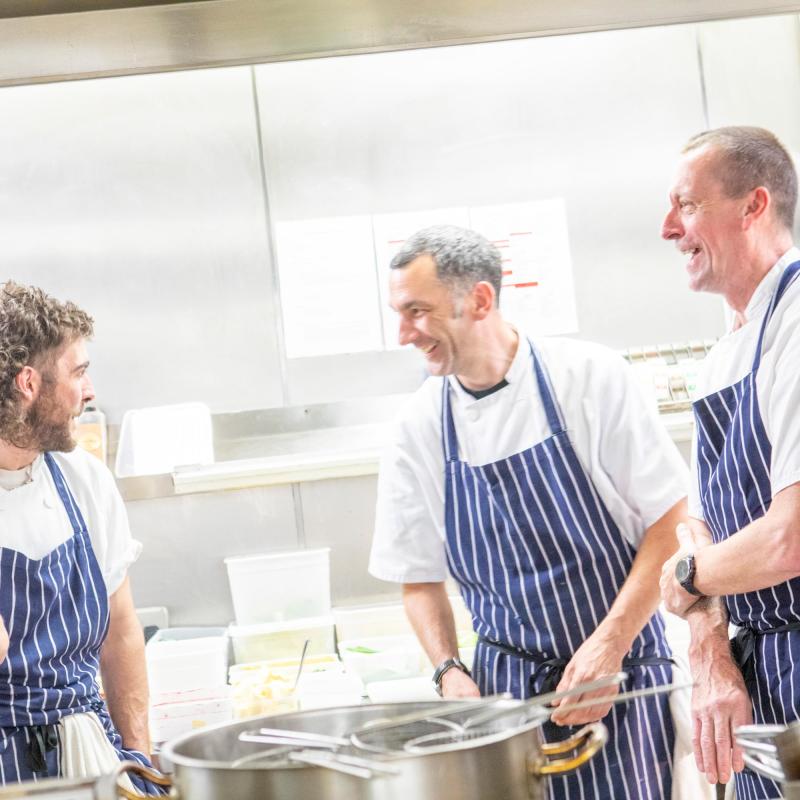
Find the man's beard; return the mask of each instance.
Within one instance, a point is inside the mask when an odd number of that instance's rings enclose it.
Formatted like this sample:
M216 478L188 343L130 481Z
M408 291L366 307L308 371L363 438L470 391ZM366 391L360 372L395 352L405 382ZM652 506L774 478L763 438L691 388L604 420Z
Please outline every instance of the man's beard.
M56 402L52 385L46 382L42 386L41 393L28 410L24 419L24 432L20 438L24 439L26 449L34 449L40 452L52 451L63 452L70 452L77 446L71 430L72 413L65 413Z

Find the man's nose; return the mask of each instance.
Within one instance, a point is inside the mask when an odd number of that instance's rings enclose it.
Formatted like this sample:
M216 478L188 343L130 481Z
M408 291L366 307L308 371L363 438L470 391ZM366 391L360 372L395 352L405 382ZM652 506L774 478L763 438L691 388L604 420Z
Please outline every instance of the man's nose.
M82 398L84 405L95 400L95 391L91 380L88 375L85 375L83 381L83 394Z
M662 238L666 240L672 240L681 238L683 231L676 208L672 207L667 213L662 224L661 231Z
M416 330L412 322L401 314L400 319L398 333L398 341L401 346L403 346L413 342L416 337Z

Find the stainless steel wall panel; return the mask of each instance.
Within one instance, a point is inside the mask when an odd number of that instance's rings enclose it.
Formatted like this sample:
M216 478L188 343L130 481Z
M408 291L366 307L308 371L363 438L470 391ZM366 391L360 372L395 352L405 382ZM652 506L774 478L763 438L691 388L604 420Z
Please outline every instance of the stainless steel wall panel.
M635 343L718 336L724 327L719 300L689 293L680 256L659 235L671 172L681 144L704 125L695 27L685 26L488 44L257 66L256 72L272 221L516 202L562 196L566 201L581 336L621 348ZM348 355L318 359L291 359L288 364L290 402L325 402L368 393L382 385L414 387L419 382L419 365L391 353L376 358ZM330 307L331 315L349 313L347 308Z
M72 298L96 316L96 339L90 350L99 403L116 422L126 408L199 400L220 412L282 404L272 281L250 69L240 68L11 88L0 90L0 275L42 286L57 296Z
M792 153L796 163L800 166L800 107L797 102L800 97L800 17L796 16L744 21L721 22L700 26L700 39L708 103L709 125L715 127L726 125L758 125L775 132ZM795 233L800 236L800 220L795 219ZM757 58L744 57L749 53L759 53Z
M299 484L306 547L331 546L331 592L335 604L348 604L372 602L399 597L399 586L372 578L367 572L367 568L374 524L374 510L376 498L377 480L375 476L311 482Z
M145 545L142 555L130 572L136 606L166 605L169 609L171 625L225 625L234 618L224 557L255 554L276 550L294 549L299 546L291 487L283 486L129 502L127 507L133 535Z

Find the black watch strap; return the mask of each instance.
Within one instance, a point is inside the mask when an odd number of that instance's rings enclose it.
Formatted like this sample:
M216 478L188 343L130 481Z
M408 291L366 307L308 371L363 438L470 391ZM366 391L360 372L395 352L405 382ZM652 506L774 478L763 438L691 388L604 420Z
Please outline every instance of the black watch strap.
M445 660L435 669L433 676L433 682L437 692L440 696L442 693L442 680L447 671L453 668L457 668L470 677L470 671L466 665L458 657L454 657Z
M696 574L696 568L695 559L693 554L688 554L678 561L675 571L676 578L683 589L694 596L703 597L702 593L695 587L694 582Z

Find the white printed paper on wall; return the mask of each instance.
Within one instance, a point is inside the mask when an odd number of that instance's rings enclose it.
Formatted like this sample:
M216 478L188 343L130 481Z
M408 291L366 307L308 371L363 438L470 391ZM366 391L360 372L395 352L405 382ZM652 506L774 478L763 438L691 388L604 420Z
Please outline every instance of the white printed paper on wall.
M382 350L381 320L378 302L371 217L366 215L279 222L276 226L276 244L287 358Z
M398 337L399 317L389 306L388 288L389 280L389 264L406 239L421 229L432 225L449 224L468 228L469 214L467 208L450 208L415 212L402 212L373 215L373 227L381 312L383 319L383 335L386 349L399 349Z
M470 208L470 226L481 233L497 245L503 257L503 278L500 302L504 317L519 324L532 333L554 335L576 332L578 328L565 205L563 197L531 202Z

